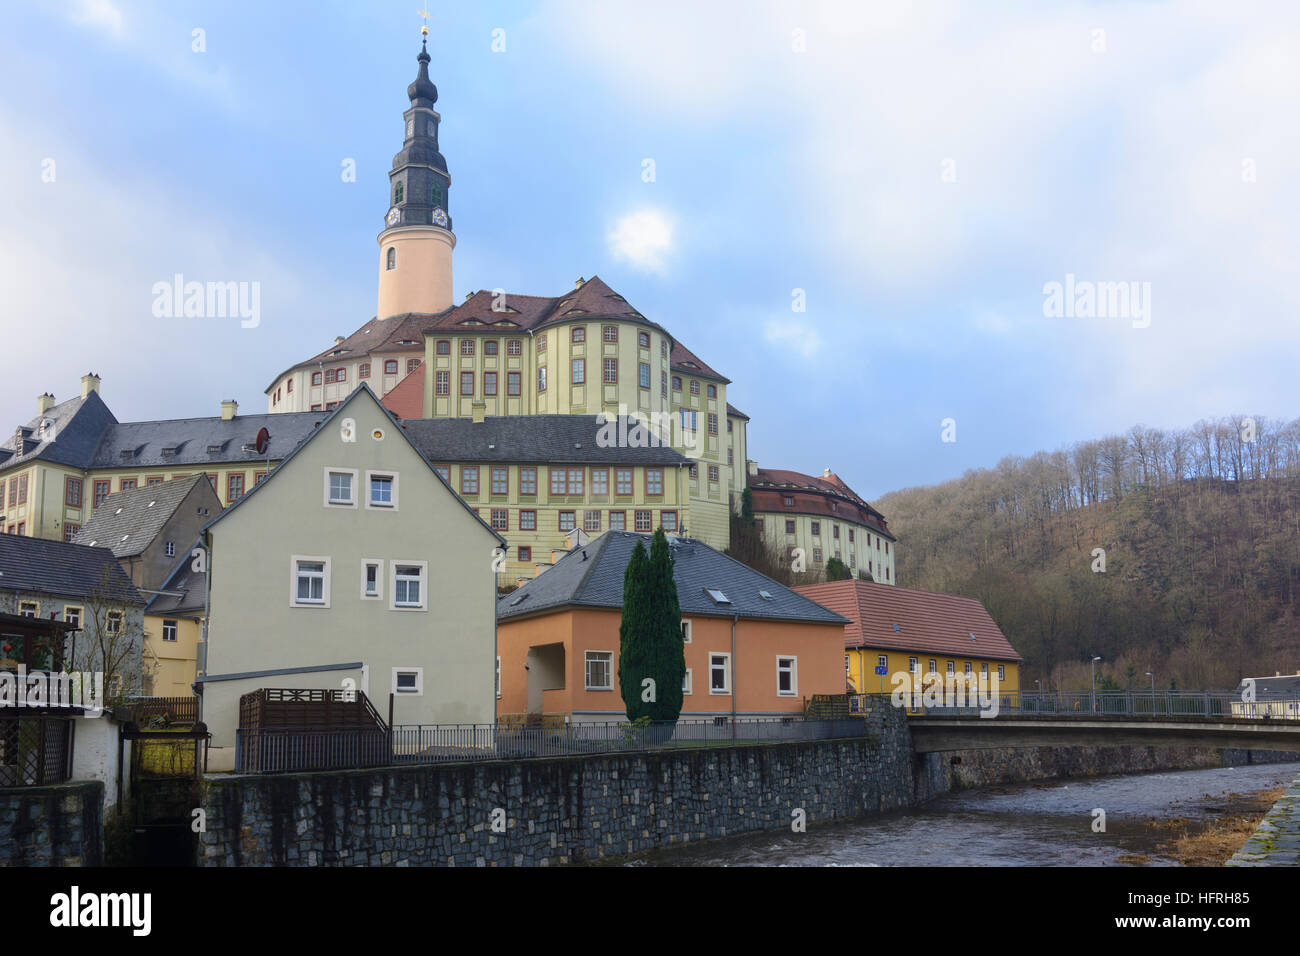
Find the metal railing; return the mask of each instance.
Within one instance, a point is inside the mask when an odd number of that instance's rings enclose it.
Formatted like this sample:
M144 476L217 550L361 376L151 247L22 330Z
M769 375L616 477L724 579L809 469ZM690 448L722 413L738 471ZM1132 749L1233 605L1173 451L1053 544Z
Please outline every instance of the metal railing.
M1300 699L1265 698L1244 702L1240 691L1082 691L1042 692L1002 691L989 695L985 700L996 700L997 713L1020 715L1170 717L1223 717L1265 719L1300 719ZM939 705L908 699L905 703L910 714L956 715L975 714L992 706L987 703L982 706L974 691L969 692L963 702L954 701L950 686L948 696ZM889 694L856 695L850 699L850 711L856 713L867 709L867 700L891 699Z
M723 716L715 718L691 718L664 724L634 724L627 722L571 722L563 726L522 726L514 724L399 725L381 734L373 728L275 728L237 731L236 771L256 773L519 759L649 751L698 746L724 746L771 742L863 737L867 727L861 717L826 720L806 720L800 716L734 719Z

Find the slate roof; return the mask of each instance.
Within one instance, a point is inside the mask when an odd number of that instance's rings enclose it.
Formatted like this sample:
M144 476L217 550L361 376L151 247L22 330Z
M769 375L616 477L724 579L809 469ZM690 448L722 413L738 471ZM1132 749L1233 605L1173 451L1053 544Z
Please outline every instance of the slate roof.
M74 543L108 548L119 558L135 556L146 550L197 483L208 480L204 474L108 495L75 537Z
M746 619L781 620L845 625L847 619L695 539L670 537L679 602L683 615L738 617ZM648 550L652 535L609 530L584 547L576 548L563 556L555 565L498 600L498 621L568 607L622 608L624 572L637 542L642 540ZM706 588L721 590L732 603L718 605L706 592ZM761 589L772 595L770 600L761 596Z
M660 464L671 466L688 463L688 459L665 444L655 447L600 447L597 440L601 426L596 415L543 414L487 417L480 424L468 419L407 419L399 423L415 446L432 462L462 462Z
M1300 674L1266 677L1259 677L1253 678L1255 684L1256 700L1300 700ZM1238 691L1244 690L1246 686L1244 679L1238 686Z
M0 474L11 468L19 468L37 460L84 469L92 458L105 432L118 422L97 392L92 391L84 398L79 397L56 404L43 415L38 416L21 426L0 445ZM45 419L54 423L51 429L41 429Z
M205 610L206 594L206 573L193 571L192 545L159 587L160 591L181 592L179 596L159 594L152 597L145 609L148 615L183 614L187 612L201 613Z
M144 605L145 599L132 584L110 549L15 535L0 535L0 590L24 593L36 593L83 598L101 595L126 603Z
M846 617L850 622L845 629L845 646L900 650L940 656L1015 661L1022 660L983 605L974 599L859 580L855 579L798 586L795 590Z

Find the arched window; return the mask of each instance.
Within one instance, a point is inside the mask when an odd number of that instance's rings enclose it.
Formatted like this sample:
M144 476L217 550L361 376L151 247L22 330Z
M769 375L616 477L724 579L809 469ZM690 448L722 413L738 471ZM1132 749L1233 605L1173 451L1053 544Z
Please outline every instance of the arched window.
M391 270L395 269L396 261L396 252L395 247L389 247L386 256L386 269Z
M443 188L441 183L436 181L431 184L430 191L430 201L431 205L441 208L445 206Z
M394 185L394 195L393 204L397 205L402 203L404 199L404 184L399 181Z

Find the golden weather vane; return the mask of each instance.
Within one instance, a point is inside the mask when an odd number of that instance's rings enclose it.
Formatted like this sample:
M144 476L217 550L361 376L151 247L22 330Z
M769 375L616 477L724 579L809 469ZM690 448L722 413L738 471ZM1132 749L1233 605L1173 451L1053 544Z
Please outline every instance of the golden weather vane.
M423 18L423 22L421 30L422 36L427 36L429 31L428 30L427 22L430 15L426 9L417 10L417 14Z

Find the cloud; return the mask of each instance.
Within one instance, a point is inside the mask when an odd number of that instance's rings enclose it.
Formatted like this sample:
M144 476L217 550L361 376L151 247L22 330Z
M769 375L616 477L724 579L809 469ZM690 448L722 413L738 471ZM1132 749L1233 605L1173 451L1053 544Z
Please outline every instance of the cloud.
M120 37L123 33L123 22L121 10L110 0L78 0L77 5L68 11L71 20L79 26L97 30L106 30L115 37Z
M673 249L673 230L671 222L660 212L653 210L643 210L625 215L616 222L607 235L610 252L617 259L647 272L662 273L666 271L668 258Z
M821 337L817 331L800 322L788 320L768 320L764 325L763 331L764 339L770 344L780 349L795 352L806 360L811 359L820 351L823 343Z

